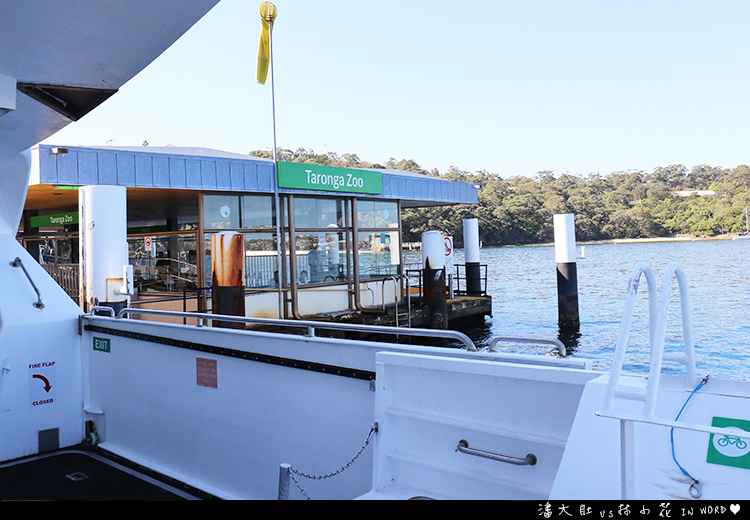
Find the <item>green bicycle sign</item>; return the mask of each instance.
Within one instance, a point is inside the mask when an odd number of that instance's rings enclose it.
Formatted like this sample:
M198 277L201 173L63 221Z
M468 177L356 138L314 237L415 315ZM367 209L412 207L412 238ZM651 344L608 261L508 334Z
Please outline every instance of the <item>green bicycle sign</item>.
M750 439L740 437L739 435L750 433L750 421L719 417L714 417L711 425L726 429L726 434L711 434L709 442L707 458L708 463L747 469L750 469Z

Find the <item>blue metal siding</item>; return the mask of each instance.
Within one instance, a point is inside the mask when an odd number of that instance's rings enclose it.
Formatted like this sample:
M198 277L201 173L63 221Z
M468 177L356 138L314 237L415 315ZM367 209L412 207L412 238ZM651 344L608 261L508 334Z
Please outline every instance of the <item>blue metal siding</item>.
M114 185L119 184L117 166L117 156L112 153L99 153L97 165L98 169L98 182L101 184Z
M248 160L215 156L157 152L123 149L69 148L67 153L51 154L51 145L40 145L34 150L38 154L39 184L85 185L100 184L120 185L130 187L183 189L273 193L276 188L275 169L272 162L256 159L248 156ZM367 195L367 197L430 203L478 203L477 190L469 183L456 182L428 176L420 176L396 170L380 170L383 178L383 190L381 195ZM280 190L285 193L319 195L334 195L330 192L291 190Z
M126 155L116 154L117 160L117 180L119 185L130 186L137 186L136 182L135 167L135 157L131 155Z
M187 186L186 171L186 160L182 158L169 158L169 186Z
M64 156L57 156L62 160L58 160L57 165L57 182L64 184L78 184L79 181L78 176L78 171L77 154L66 155Z
M201 160L201 187L205 189L216 189L217 187L216 165L216 161L211 161Z
M222 190L231 191L232 189L230 178L230 166L228 162L222 161L217 161L216 166L216 185L218 189Z
M90 184L95 184L99 183L98 166L98 158L96 154L78 154L77 161L78 177L81 183Z
M191 189L199 189L202 185L202 165L200 160L194 159L186 159L186 188Z

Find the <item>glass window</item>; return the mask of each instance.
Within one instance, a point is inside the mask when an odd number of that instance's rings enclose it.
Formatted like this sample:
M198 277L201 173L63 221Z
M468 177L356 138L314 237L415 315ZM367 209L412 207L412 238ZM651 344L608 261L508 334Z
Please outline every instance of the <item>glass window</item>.
M295 197L294 202L295 228L300 229L313 229L317 228L321 229L341 227L345 226L344 207L344 199L331 199L299 198Z
M399 261L399 243L398 232L360 232L358 235L357 246L359 265L359 275L361 279L373 277L397 274L397 268Z
M77 238L69 238L65 239L56 239L57 249L57 255L56 264L77 264L78 262L79 251L78 240Z
M128 237L129 261L133 266L135 286L140 291L179 291L197 288L197 267L196 238L194 233L186 235L173 235L149 236L152 245L150 250L146 249L146 237Z
M274 234L270 233L246 233L245 238L245 287L253 288L278 287L278 260L276 242Z
M340 199L319 199L316 201L317 205L317 228L327 228L344 227L345 223L344 212L344 201Z
M77 264L79 255L78 246L79 242L78 238L44 238L46 239L32 240L26 240L26 248L33 258L43 265Z
M397 228L399 223L398 206L397 202L383 201L379 201L357 200L357 220L359 228Z
M27 242L27 249L34 258L41 264L55 264L55 239L43 239L41 240L36 240Z
M241 227L245 229L254 228L275 228L275 213L273 197L262 195L246 195L242 197L242 216Z
M309 198L301 198L295 197L294 202L294 218L295 228L317 228L316 205L316 200Z
M207 229L236 229L240 228L240 197L235 195L204 195L203 202L204 227Z
M349 276L346 260L346 252L345 237L344 232L332 231L304 233L296 233L296 253L297 277L298 283L320 283L347 280Z

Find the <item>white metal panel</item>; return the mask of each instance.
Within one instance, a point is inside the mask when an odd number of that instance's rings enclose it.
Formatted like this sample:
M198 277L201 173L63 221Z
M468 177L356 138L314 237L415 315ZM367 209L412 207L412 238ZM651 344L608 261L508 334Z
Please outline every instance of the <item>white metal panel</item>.
M61 447L79 443L83 439L82 410L82 372L80 351L78 347L77 320L80 310L71 299L37 262L33 259L13 237L0 234L0 278L2 285L0 298L0 461L37 453L38 431L57 428ZM15 257L19 258L39 291L44 308L36 308L37 296L22 268L10 266ZM45 390L46 384L42 377L49 383L49 390Z
M366 498L407 498L412 495L449 499L545 499L549 494L585 382L596 376L592 371L491 362L468 359L452 359L430 355L391 353L379 353L377 357L376 420L380 427L376 447L373 491ZM539 460L534 466L518 466L456 452L460 439L466 439L471 447L522 459L529 453L535 454Z

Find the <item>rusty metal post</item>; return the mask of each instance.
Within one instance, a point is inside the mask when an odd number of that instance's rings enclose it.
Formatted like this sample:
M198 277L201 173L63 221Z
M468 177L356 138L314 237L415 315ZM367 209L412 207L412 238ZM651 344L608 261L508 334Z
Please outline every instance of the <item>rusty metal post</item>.
M244 275L245 258L244 241L244 235L236 232L223 232L212 235L211 239L212 313L236 316L245 316ZM227 328L244 328L245 324L225 322L218 320L213 320L213 326Z

